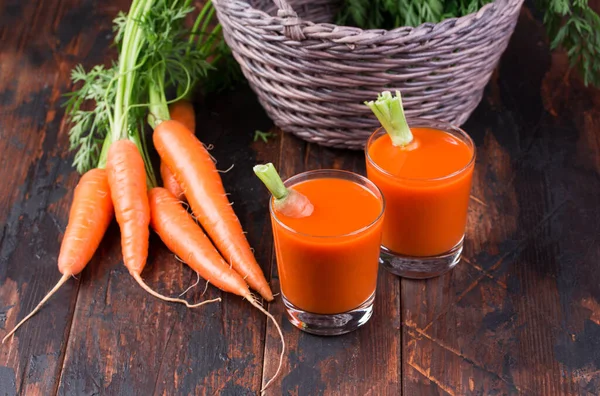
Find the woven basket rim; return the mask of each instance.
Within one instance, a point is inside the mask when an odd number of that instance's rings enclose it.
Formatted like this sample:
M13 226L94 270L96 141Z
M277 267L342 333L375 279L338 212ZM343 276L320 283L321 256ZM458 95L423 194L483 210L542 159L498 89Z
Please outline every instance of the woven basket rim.
M523 0L494 0L473 13L460 17L448 18L438 23L424 23L416 27L404 26L389 30L339 26L326 21L334 18L333 0L294 0L293 4L306 17L301 19L290 5L291 0L213 0L226 40L262 106L277 126L306 140L327 146L342 148L362 148L367 138L378 125L361 103L385 89L399 89L412 92L405 102L407 116L432 119L462 125L481 100L484 88L508 43L519 17Z
M480 19L489 12L494 13L522 4L523 0L494 0L472 13L458 17L447 18L437 23L425 22L417 26L403 26L388 30L386 29L365 29L357 27L345 25L339 25L332 23L316 23L306 20L299 16L295 17L299 20L296 26L299 26L303 31L304 28L317 26L330 31L337 30L342 30L352 37L369 36L372 38L379 36L392 35L411 36L417 33L424 35L423 31L430 32L441 25L450 24L458 25L466 27L471 23ZM244 3L248 10L266 20L274 20L285 26L286 17L273 16L262 10L255 8L246 0L212 0L216 3L224 3L233 2ZM343 42L343 39L334 41Z

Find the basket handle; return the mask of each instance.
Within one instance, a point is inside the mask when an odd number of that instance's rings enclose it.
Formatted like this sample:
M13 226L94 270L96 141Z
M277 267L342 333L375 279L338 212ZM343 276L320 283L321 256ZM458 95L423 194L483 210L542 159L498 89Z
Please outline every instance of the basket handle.
M300 41L306 39L300 27L300 19L297 14L293 9L287 2L286 0L272 0L278 8L277 17L284 19L284 35L288 38L295 41Z

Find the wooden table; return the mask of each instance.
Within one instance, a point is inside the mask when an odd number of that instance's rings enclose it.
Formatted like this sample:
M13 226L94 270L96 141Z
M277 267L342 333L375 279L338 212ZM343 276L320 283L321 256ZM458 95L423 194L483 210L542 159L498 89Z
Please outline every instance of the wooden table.
M310 395L507 395L600 395L600 91L584 87L576 73L568 73L564 53L550 54L541 23L525 8L516 32L478 108L464 127L476 139L478 153L463 262L449 274L427 281L404 280L381 271L373 319L357 332L334 338L320 338L297 331L284 317L280 299L268 308L282 325L288 347L282 376L269 394ZM254 394L274 372L280 345L272 324L240 298L209 288L203 297L204 282L186 295L191 301L222 296L223 302L192 310L158 301L139 289L122 264L117 226L113 224L91 263L78 278L68 282L43 309L6 344L0 347L0 395L95 395ZM72 170L61 97L69 88L70 69L80 61L87 67L110 58L111 20L129 1L35 1L0 0L0 223L0 337L31 310L58 279L56 259L78 175ZM268 130L272 125L248 88L198 100L198 131L222 168L235 167L222 178L274 291L279 289L267 208L267 193L249 170L255 162L273 161L286 177L311 168L340 168L364 173L363 153L324 149L280 132L267 143L252 140L255 129ZM149 262L143 276L153 288L173 296L195 281L195 275L172 256L156 236L152 236Z

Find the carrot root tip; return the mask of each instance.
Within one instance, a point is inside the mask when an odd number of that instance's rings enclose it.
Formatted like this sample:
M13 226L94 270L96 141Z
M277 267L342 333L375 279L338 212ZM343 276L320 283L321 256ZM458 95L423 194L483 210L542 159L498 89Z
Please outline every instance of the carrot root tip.
M178 297L180 297L184 295L190 290L196 286L197 286L200 280L200 276L199 273L196 273L197 277L197 279L195 283L190 286L184 291L180 294L179 295Z
M233 169L235 164L232 164L228 169L224 170L218 170L217 168L217 172L222 173L227 173Z
M204 295L207 291L210 281L207 280L204 291L203 292L201 295L201 296L205 296Z
M2 340L2 344L16 332L18 328L22 326L25 322L38 312L41 308L52 296L71 276L71 274L64 274L57 283L29 314L18 323Z
M168 297L161 294L153 290L146 284L138 273L133 272L132 275L139 285L147 292L153 296L164 301L184 304L189 308L194 308L199 307L206 304L216 302L220 302L222 298L219 298L208 300L195 304L189 304L186 300L175 298Z
M285 352L285 342L283 334L281 328L274 317L264 308L260 304L257 299L253 297L251 293L244 297L254 306L258 309L264 314L272 321L276 328L279 334L282 344L282 348L280 356L279 363L277 369L275 373L267 383L263 386L261 390L261 394L265 392L267 388L271 385L281 372L282 365Z

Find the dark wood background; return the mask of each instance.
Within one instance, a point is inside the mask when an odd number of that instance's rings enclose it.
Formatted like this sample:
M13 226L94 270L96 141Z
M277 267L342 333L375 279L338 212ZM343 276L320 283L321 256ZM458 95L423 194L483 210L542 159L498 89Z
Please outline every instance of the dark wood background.
M288 345L283 374L269 394L304 395L600 395L600 90L584 87L576 73L569 73L565 53L550 53L540 18L525 6L513 38L479 106L464 128L475 138L478 151L464 260L453 272L429 281L402 280L387 273L380 273L374 317L366 326L351 334L334 338L320 338L299 332L284 319L280 300L268 307L282 325ZM273 327L241 298L221 293L211 286L203 297L203 282L186 296L191 300L221 296L224 301L194 310L161 302L142 291L128 274L121 261L118 228L113 224L91 263L77 279L70 280L41 311L8 342L0 347L0 395L93 395L254 394L274 372L280 345ZM78 174L72 170L61 95L70 90L69 72L78 62L87 67L111 59L111 20L129 1L54 0L40 1L0 0L0 337L31 310L58 279L56 260ZM236 209L275 292L279 288L266 203L268 194L249 170L255 162L273 161L286 177L307 169L334 167L365 173L363 153L324 149L280 132L268 143L252 141L255 129L268 130L272 125L248 88L197 99L198 136L213 147L221 168L235 167L222 177ZM195 275L172 256L156 236L152 236L149 262L143 276L156 290L173 296L195 281Z

